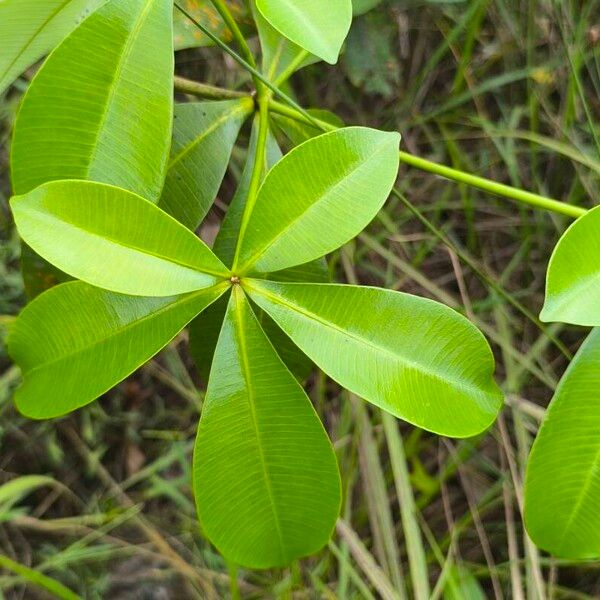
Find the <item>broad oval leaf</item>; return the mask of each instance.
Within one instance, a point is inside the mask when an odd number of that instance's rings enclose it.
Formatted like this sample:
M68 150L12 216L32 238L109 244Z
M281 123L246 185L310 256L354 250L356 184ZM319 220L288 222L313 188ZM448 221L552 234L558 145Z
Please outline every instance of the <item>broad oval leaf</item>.
M494 420L502 404L502 395L493 378L494 358L486 340L476 327L455 311L434 301L384 289L341 285L298 284L245 280L244 284L251 297L318 366L336 381L358 395L400 418L435 433L455 437L471 437L486 429Z
M205 290L181 296L157 298L143 298L117 294L96 288L82 282L70 282L55 287L41 295L26 307L11 328L8 345L10 354L23 371L24 381L15 393L15 402L20 412L31 418L40 419L54 418L66 414L91 402L129 375L171 341L193 317L218 298L227 288L227 283Z
M226 171L234 145L243 122L253 109L253 100L248 97L238 100L178 104L175 108L172 149L165 184L159 204L160 207L190 229L195 230L208 211L216 196Z
M154 201L158 200L163 183L171 136L173 91L172 0L109 1L82 23L49 57L32 82L24 98L16 121L12 147L12 180L14 193L23 194L48 181L60 179L89 179L121 186Z
M314 553L326 543L332 532L340 507L340 482L335 454L325 431L306 394L281 361L262 331L239 286L235 286L219 338L194 452L194 487L199 519L207 536L228 559L244 567L267 568L287 565L297 558Z
M582 346L565 373L550 404L530 455L527 468L525 487L525 522L529 535L538 546L560 558L587 559L600 558L600 329L594 329Z
M352 4L351 0L281 0L256 0L256 6L271 25L286 37L298 45L331 64L336 64L343 43L349 31L352 19Z
M0 40L2 40L2 51L0 55L0 94L24 71L55 47L65 36L77 26L79 22L104 2L104 0L0 0Z
M44 258L70 275L102 288L117 292L141 296L170 296L209 287L227 276L227 270L205 244L190 231L150 202L128 191L104 184L84 181L55 181L41 186L26 195L13 198L11 204L15 222L22 239Z
M362 127L349 127L313 138L294 149L273 167L263 182L241 243L239 261L240 271L271 272L306 263L333 251L357 235L375 216L387 198L396 179L399 162L398 148L400 137L398 133L390 133Z
M554 250L548 267L545 304L540 315L541 320L547 322L556 321L586 326L600 326L600 207L596 207L573 223L562 236Z

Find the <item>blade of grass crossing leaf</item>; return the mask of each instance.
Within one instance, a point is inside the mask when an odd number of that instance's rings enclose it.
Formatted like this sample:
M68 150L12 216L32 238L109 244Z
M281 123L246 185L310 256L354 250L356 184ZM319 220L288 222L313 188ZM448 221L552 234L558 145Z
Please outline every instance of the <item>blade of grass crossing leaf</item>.
M65 600L81 600L81 597L76 594L57 581L33 569L19 563L0 553L0 566L22 577L25 581L38 588L43 589L52 594L56 597Z
M126 190L99 183L83 181L55 181L41 186L26 195L13 198L11 204L16 224L22 239L43 257L70 275L94 285L117 292L143 296L168 296L209 287L227 276L227 270L206 245L190 231L150 202Z

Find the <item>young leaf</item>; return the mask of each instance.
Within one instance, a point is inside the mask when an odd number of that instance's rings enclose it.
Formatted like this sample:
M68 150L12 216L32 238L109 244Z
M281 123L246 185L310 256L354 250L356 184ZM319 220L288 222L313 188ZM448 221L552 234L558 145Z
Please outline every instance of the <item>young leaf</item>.
M0 40L2 40L2 51L0 55L0 94L24 71L52 49L85 17L102 4L104 0L1 0L0 5Z
M315 126L309 125L281 115L276 114L272 114L271 118L295 146L299 145L312 138L322 134L322 130ZM313 117L321 120L341 128L345 126L344 122L336 115L328 110L318 109L308 109L306 112Z
M106 3L80 25L49 57L32 82L24 98L16 121L12 149L12 180L14 193L22 194L45 182L58 179L90 179L121 186L154 201L158 200L163 183L171 136L173 93L172 0L130 0L126 2L112 1Z
M400 137L398 133L388 133L361 127L349 127L316 137L295 148L270 171L261 187L240 248L240 271L271 272L306 263L331 252L357 235L375 216L389 195L397 175L399 161L398 148Z
M219 339L199 428L194 455L194 487L199 518L204 531L219 550L234 563L253 568L265 568L289 565L292 560L316 552L327 542L338 515L340 503L340 482L335 455L326 433L304 391L283 364L262 331L240 288L235 286Z
M350 28L352 17L352 0L328 0L324 2L320 0L256 0L257 7L268 22L283 35L298 45L331 64L336 64L343 43Z
M558 557L573 559L598 559L600 555L600 329L594 329L582 346L565 373L554 395L531 452L527 468L525 491L525 522L530 536L538 546Z
M142 296L168 296L210 287L220 278L227 277L227 270L205 244L191 232L150 202L128 191L104 184L84 181L57 181L42 185L26 195L13 198L11 204L16 225L23 240L48 261L72 276L102 288L117 292Z
M179 104L175 107L172 149L165 184L159 204L160 207L190 229L195 230L207 213L215 198L224 177L237 136L243 123L252 110L253 102L249 97L238 100Z
M301 68L318 61L319 59L285 37L272 27L253 4L253 13L260 41L262 53L262 71L269 80L276 82L279 76L283 74L291 74Z
M122 295L98 289L81 282L70 282L53 288L41 295L24 309L10 331L8 346L11 356L21 367L25 379L15 395L15 402L19 410L29 418L44 419L61 416L87 404L97 398L130 374L171 341L193 317L218 298L228 287L226 283L204 290L181 296L158 298L144 298Z
M486 429L494 420L502 404L502 395L493 379L494 361L490 348L481 333L466 319L451 309L434 301L384 289L340 285L294 284L252 280L245 280L244 284L254 302L262 308L322 370L346 388L392 414L420 427L439 434L455 437L471 437Z
M586 326L600 326L600 234L600 207L596 207L573 223L562 236L554 250L548 267L545 304L540 316L541 320L547 322L557 321Z

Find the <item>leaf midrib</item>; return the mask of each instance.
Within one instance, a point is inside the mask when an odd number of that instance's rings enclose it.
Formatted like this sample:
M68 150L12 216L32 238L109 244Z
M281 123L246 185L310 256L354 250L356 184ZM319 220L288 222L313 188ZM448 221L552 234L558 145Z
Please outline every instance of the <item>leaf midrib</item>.
M239 342L242 365L242 371L248 392L247 397L250 410L251 419L257 441L258 450L265 483L274 520L277 532L278 540L282 559L286 559L286 554L278 511L275 503L271 480L264 453L262 438L258 425L253 387L252 386L251 374L248 356L247 345L243 320L244 304L245 300L243 292L237 290L238 297L232 296L237 305L236 310L235 327L237 331L237 338ZM239 299L241 296L241 303Z
M423 366L402 355L396 353L384 346L379 346L375 344L370 340L350 330L342 329L331 321L327 321L318 315L295 304L286 300L282 297L267 291L263 288L253 288L260 294L274 302L289 309L290 311L295 312L324 326L335 331L339 334L346 336L359 343L373 349L390 357L396 362L404 362L410 367L424 375L438 380L459 390L464 390L476 396L488 395L484 390L474 385L466 384L460 380L456 380L439 373L435 370L431 371L426 370ZM313 284L317 286L320 284Z
M288 222L285 227L278 232L267 244L261 247L249 258L245 260L243 269L246 269L256 264L261 257L293 227L294 227L310 213L314 210L319 210L324 201L347 180L353 177L364 168L369 167L374 159L386 148L386 143L380 143L379 147L374 153L370 155L367 161L363 161L360 157L352 163L350 171L346 173L324 189L316 201L306 205L296 218Z

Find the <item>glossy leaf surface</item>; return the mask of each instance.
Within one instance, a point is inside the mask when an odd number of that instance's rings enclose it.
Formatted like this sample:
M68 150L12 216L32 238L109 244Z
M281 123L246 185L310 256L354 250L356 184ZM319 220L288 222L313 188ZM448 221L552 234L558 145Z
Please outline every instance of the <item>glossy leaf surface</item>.
M287 565L294 559L316 552L327 542L338 515L340 503L340 483L335 455L326 433L304 391L284 365L263 332L238 286L232 295L218 343L198 433L194 457L194 486L199 518L204 531L219 550L233 562L247 567L264 568Z
M600 326L600 207L596 207L573 223L560 239L553 253L548 267L545 303L539 319L546 322L556 321L588 326Z
M525 522L530 536L538 546L560 558L580 559L600 557L600 329L594 329L584 343L566 371L554 395L531 452L527 469L525 492Z
M171 136L173 84L172 0L109 1L81 24L49 57L32 82L23 100L16 123L12 147L12 180L14 193L23 194L45 182L58 179L89 179L121 186L154 201L158 199L163 183Z
M102 4L104 0L0 0L0 40L2 40L2 50L0 54L0 94L24 71L55 47L66 35L76 27L81 20Z
M493 380L494 360L490 348L479 330L466 319L451 309L434 301L384 289L339 285L295 284L252 280L245 283L253 301L266 311L305 353L325 372L344 387L392 414L420 427L439 434L456 437L470 437L486 429L494 420L502 404L502 394Z
M195 230L210 208L216 196L225 174L240 127L253 108L253 100L245 99L217 102L207 102L179 104L175 107L172 148L166 179L159 206L191 230Z
M16 393L15 402L20 411L28 417L41 419L57 417L68 413L94 400L127 376L148 360L162 348L197 314L217 298L226 288L226 284L184 296L157 298L143 298L117 294L96 288L82 282L70 282L53 288L40 296L26 307L11 328L9 338L9 352L23 371L24 381Z
M295 148L273 167L263 182L240 249L240 267L242 271L251 268L256 272L276 271L314 260L336 249L357 235L375 216L387 198L396 179L399 161L398 148L400 137L398 133L388 133L361 127L349 127L316 137Z
M331 64L336 63L344 40L349 30L352 19L352 0L328 0L324 2L320 0L256 0L257 7L268 22L288 39Z
M143 296L169 296L212 286L228 272L204 243L191 232L150 202L130 192L104 184L84 181L56 181L41 186L26 195L13 198L11 204L16 224L22 239L48 261L72 276L102 288L117 292Z

